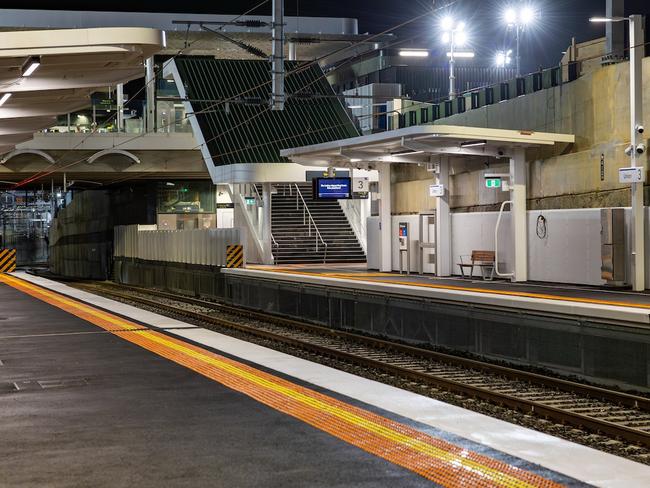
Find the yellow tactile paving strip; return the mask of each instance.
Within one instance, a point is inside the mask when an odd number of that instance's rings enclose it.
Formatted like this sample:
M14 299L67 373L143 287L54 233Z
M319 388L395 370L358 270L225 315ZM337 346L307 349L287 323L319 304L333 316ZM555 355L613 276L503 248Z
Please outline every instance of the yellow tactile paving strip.
M334 398L169 336L11 276L3 275L0 280L14 288L90 322L128 341L197 372L202 375L244 394L266 405L300 420L366 451L412 471L443 486L500 487L516 488L523 487L555 487L560 485L533 473L509 465L501 461L473 452L418 431L408 426L338 400Z
M338 272L328 273L304 271L297 269L262 267L249 266L248 269L283 274L289 274L340 279L370 283L377 283L397 285L444 290L472 292L490 295L494 295L562 301L577 303L623 307L627 308L650 309L650 304L644 304L587 298L573 297L539 293L512 291L450 285L442 285L426 283L402 281L396 278L389 278L394 275L387 273L352 273ZM384 277L386 279L378 279Z

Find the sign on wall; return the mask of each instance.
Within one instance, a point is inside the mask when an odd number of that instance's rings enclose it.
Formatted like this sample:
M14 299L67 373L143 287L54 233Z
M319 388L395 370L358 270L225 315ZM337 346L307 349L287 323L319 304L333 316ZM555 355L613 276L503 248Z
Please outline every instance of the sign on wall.
M445 193L445 189L444 185L440 184L429 185L429 196L432 197L443 197Z
M645 175L642 167L632 167L628 168L619 168L619 183L637 183L645 181Z

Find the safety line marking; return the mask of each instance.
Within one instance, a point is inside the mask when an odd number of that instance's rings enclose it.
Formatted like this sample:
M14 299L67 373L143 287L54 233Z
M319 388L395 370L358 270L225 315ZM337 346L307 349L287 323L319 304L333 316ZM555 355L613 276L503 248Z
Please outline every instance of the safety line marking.
M490 295L500 295L527 298L541 299L600 305L615 306L629 308L650 309L650 304L637 304L626 302L615 301L545 294L530 292L524 292L501 290L489 290L484 288L466 287L451 285L441 285L385 279L361 279L356 277L352 273L345 275L338 273L322 273L292 270L286 269L276 269L251 267L248 269L271 272L272 273L301 275L315 277L326 277L336 279L344 279L369 283L378 283L409 286L445 290L471 292ZM383 276L390 276L386 274Z
M262 371L237 361L131 322L24 281L4 275L0 280L11 286L98 326L121 338L177 363L275 409L302 421L368 452L412 471L443 486L455 486L524 488L541 487L548 488L560 486L555 482L487 456L473 452L405 425Z

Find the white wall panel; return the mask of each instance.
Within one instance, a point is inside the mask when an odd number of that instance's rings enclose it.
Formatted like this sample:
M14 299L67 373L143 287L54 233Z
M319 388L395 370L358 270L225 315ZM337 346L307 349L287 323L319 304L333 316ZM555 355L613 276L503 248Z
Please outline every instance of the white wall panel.
M138 226L116 226L114 230L114 256L141 259L146 260L217 266L226 266L226 251L227 245L242 244L242 233L240 228L220 229L188 230L138 230Z

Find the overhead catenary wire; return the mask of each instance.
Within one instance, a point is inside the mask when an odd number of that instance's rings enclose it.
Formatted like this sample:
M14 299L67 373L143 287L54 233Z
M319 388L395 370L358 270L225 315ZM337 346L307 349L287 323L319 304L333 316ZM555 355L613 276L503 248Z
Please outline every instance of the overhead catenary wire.
M75 150L84 144L88 138L92 136L95 132L91 132L72 148L68 149L55 161L48 166L45 171L50 168L59 164L65 155ZM60 169L56 167L54 170L41 175L42 171L36 173L32 176L14 185L14 189L47 176ZM163 62L163 68L158 73L162 73L166 64L170 63L183 53L187 49L197 43L204 41L203 39L197 39L188 44L186 39L185 47L181 49L169 59ZM263 0L232 19L231 22L235 22L242 17L251 13L270 1L271 0ZM144 86L137 91L124 105L125 107L149 86L149 84L157 82L158 76L155 76L152 80L145 82ZM112 115L104 122L104 126L112 121L117 116L117 112ZM78 164L86 160L83 158L73 163Z
M304 63L293 70L287 72L287 76L301 72L309 68L313 65L326 58L353 48L406 26L432 14L437 10L448 7L447 6L437 9L431 10L400 23L377 34L372 35L342 48L326 54L312 60ZM247 89L233 96L218 102L199 111L187 114L182 118L185 119L207 111L238 97L257 89L265 86L271 84L271 80L269 80ZM60 167L57 167L50 171L30 177L16 184L14 188L19 187L47 176L55 172L75 165L85 161L85 157ZM146 132L127 139L117 144L113 145L112 149L115 149L135 140L145 136ZM160 127L162 128L167 127L176 122L171 121L167 124ZM269 0L266 0L253 8L256 8ZM83 143L83 141L71 149L73 150ZM454 1L450 5L458 2ZM47 168L52 168L52 164ZM58 161L53 164L58 164Z

